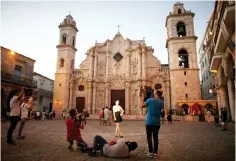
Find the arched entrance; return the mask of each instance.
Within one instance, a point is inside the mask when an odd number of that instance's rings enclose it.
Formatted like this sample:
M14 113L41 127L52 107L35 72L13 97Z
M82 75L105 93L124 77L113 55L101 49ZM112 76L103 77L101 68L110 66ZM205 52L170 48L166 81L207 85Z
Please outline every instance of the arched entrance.
M183 111L184 109L185 115L187 115L189 114L189 105L185 104L183 104L182 107Z
M213 106L209 103L205 105L206 110L211 112L212 115L213 111Z

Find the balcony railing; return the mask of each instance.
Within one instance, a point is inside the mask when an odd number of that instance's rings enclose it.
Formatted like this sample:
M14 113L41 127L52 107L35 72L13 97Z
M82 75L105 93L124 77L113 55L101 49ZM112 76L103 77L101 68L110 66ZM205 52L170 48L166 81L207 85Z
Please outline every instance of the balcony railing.
M10 82L12 83L21 85L35 88L37 87L37 82L32 79L30 79L26 77L22 77L18 76L8 73L6 73L2 71L1 74L1 80L6 82Z

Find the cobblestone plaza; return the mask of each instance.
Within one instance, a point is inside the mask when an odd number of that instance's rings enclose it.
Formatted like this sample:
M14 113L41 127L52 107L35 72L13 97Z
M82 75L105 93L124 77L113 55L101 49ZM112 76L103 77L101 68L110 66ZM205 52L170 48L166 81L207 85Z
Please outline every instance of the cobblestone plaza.
M157 160L170 161L233 161L235 158L235 139L234 137L235 133L232 127L229 131L221 131L221 128L215 127L213 123L189 122L175 122L171 125L166 124L161 126L159 137L159 148L158 152L161 158ZM27 122L23 133L27 138L24 140L17 140L16 145L12 146L5 143L7 130L9 126L9 122L5 123L2 123L1 134L1 160L4 161L79 161L106 161L121 160L123 159L116 159L100 157L90 157L86 154L79 151L68 151L68 144L66 141L66 128L64 120L51 120L39 121L31 120ZM138 143L138 147L135 151L131 153L131 157L123 160L142 161L155 160L146 156L147 150L147 145L144 121L124 121L121 125L121 130L123 133L125 140L135 141ZM108 140L114 137L115 126L99 126L98 121L92 120L88 120L84 130L81 130L83 138L89 143L92 143L94 135L100 135ZM15 140L19 124L13 134L13 139Z

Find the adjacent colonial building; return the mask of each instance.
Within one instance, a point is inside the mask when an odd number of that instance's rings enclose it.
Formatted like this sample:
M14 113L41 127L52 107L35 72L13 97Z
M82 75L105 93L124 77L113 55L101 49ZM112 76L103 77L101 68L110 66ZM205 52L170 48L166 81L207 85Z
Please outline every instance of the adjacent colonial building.
M211 48L209 44L209 40L210 28L209 29L210 23L208 23L208 25L200 47L198 52L199 58L200 56L200 61L201 77L201 91L202 99L205 100L217 100L216 93L215 93L211 91L215 88L214 73L213 75L210 71L210 64ZM212 14L211 18L211 20L213 16Z
M33 76L34 66L35 60L32 59L16 52L11 50L4 47L1 47L1 107L2 111L6 110L9 105L10 99L12 98L15 91L24 89L26 94L31 95L33 94L33 91L37 86L36 82L33 80Z
M229 119L235 120L235 1L216 1L212 19L210 22L210 31L208 37L209 37L208 42L211 49L210 62L210 69L215 76L216 89L214 90L217 94L218 108L226 107L228 111L229 115Z
M45 111L46 113L50 113L52 110L53 91L54 84L54 80L48 78L38 73L34 72L33 76L33 80L37 83L37 89L35 89L35 91L37 94L37 105L36 103L33 110L37 111L41 111L41 112Z

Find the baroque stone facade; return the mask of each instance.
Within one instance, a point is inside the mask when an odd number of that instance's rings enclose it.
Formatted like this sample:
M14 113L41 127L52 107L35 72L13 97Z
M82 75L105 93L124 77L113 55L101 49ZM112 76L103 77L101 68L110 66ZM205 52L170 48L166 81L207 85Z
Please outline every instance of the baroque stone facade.
M97 114L104 106L112 107L117 99L120 100L120 104L124 109L126 114L132 116L138 116L146 114L145 110L140 110L142 89L146 86L154 88L154 85L158 83L162 85L165 109L176 109L178 101L187 100L198 100L201 98L199 74L199 70L197 66L196 43L197 38L194 34L193 18L194 14L190 11L186 11L181 3L177 2L174 6L173 12L170 13L166 20L167 33L168 37L166 47L168 48L169 64L161 64L159 60L153 55L154 49L146 44L144 40L131 40L122 36L119 31L112 40L107 40L102 43L97 43L88 50L86 59L80 65L80 69L74 69L74 62L76 49L75 45L77 29L76 24L71 15L68 15L59 26L60 32L60 41L58 47L57 67L55 77L53 105L57 113L69 108L75 108L79 111L87 110L91 114Z

